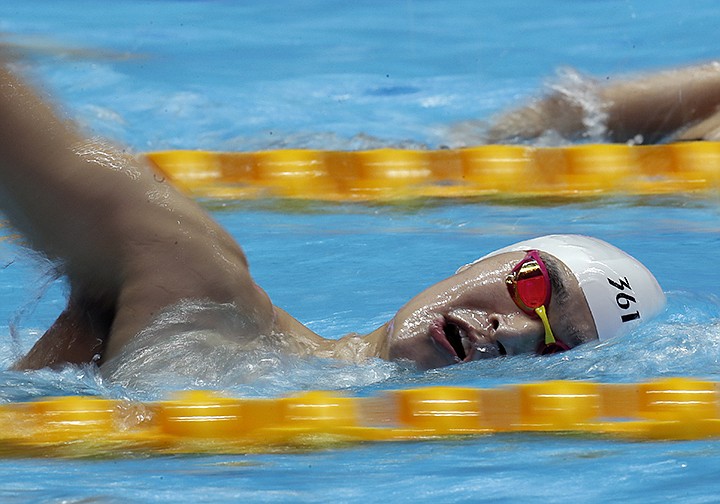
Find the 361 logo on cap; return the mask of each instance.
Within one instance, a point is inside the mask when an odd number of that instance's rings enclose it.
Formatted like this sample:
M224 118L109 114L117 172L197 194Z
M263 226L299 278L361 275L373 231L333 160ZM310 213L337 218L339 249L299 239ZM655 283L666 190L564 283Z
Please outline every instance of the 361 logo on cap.
M616 282L610 278L606 278L609 284L620 291L615 297L616 303L619 308L624 311L632 309L637 302L627 277L625 277ZM629 322L640 318L640 313L638 309L637 311L622 314L621 319L623 323ZM626 287L630 293L625 292Z

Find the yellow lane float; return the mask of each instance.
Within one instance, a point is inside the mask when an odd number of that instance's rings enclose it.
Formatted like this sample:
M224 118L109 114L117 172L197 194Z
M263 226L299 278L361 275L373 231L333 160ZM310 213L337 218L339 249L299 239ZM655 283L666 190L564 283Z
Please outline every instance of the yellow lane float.
M428 150L382 149L363 151L281 150L255 152L163 151L144 155L176 183L196 196L217 198L248 199L267 197L329 201L377 201L425 197L442 198L503 197L590 197L608 195L656 195L716 191L720 186L720 142L688 142L663 145L588 144L559 147L534 147L511 145L488 145L458 149Z
M310 391L279 398L232 398L213 391L186 391L166 400L148 403L114 400L95 397L57 397L0 406L0 454L7 456L105 456L223 453L227 454L325 448L360 442L414 441L447 438L463 438L510 433L568 433L636 440L691 440L720 437L720 405L717 382L672 378L636 384L605 384L582 381L556 381L483 389L455 387L433 387L391 391L368 397L350 397L336 392Z

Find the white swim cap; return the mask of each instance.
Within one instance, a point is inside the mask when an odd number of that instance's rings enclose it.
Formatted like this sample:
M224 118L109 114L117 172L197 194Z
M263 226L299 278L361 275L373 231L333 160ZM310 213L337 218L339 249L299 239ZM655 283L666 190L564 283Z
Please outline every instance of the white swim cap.
M489 257L501 253L513 251L525 251L534 249L551 254L561 261L574 273L585 296L595 323L599 340L604 341L626 333L643 320L648 320L660 313L665 304L665 296L657 281L650 271L639 261L623 251L599 239L580 235L548 235L520 242L501 249L484 257Z

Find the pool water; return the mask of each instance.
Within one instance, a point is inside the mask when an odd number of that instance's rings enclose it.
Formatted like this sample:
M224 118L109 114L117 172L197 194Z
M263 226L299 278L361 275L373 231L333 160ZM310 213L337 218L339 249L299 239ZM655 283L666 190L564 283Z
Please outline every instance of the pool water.
M336 2L124 1L112 2L38 0L0 5L0 31L8 40L31 48L32 62L26 68L70 115L96 134L109 136L140 151L179 148L248 150L283 147L350 149L384 146L441 146L452 142L451 124L484 118L534 94L565 65L601 79L716 57L715 2L697 1L691 9L670 1L528 2L472 1ZM384 322L411 296L486 252L529 236L557 232L590 234L612 242L646 262L669 296L666 313L626 338L548 358L516 357L422 372L394 363L378 362L356 365L270 355L261 360L236 355L215 364L197 363L190 374L163 364L143 375L126 372L110 382L90 367L28 373L0 371L0 399L18 402L47 395L88 394L147 400L184 388L217 388L238 395L275 396L297 390L338 389L362 396L388 389L435 385L489 386L564 378L630 383L672 375L720 380L720 269L713 266L720 245L718 197L714 195L653 198L628 197L569 202L502 203L418 201L403 205L203 201L244 247L254 276L275 302L327 338L372 330ZM719 441L630 443L578 437L513 435L419 443L364 445L309 453L88 460L0 460L0 499L4 502L337 502L412 501L493 502L716 501ZM49 275L49 267L23 250L11 231L1 228L0 285L0 360L5 370L51 322L64 307L66 286Z

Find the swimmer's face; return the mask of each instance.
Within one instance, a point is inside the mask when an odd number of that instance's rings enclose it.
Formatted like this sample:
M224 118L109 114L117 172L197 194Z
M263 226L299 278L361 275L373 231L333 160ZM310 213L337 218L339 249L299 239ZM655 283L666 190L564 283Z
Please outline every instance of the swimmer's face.
M460 362L507 355L534 353L545 339L542 321L534 314L528 314L516 305L506 287L505 278L515 265L525 257L525 252L509 252L487 258L430 287L411 300L400 309L387 328L387 352L390 359L404 359L414 361L420 368L427 369L441 367ZM571 347L598 337L588 305L575 277L564 264L552 256L542 253L552 278L553 288L551 300L546 308L550 324L556 337Z

